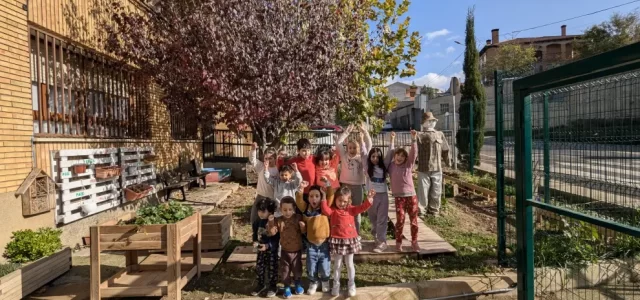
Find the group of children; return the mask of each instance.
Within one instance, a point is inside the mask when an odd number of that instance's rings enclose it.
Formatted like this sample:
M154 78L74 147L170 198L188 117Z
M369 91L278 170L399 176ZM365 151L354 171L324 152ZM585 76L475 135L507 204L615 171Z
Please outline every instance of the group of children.
M372 148L371 138L365 125L361 125L359 139L348 141L346 151L343 143L355 127L350 126L336 139L335 146L320 146L313 156L310 141L304 138L297 141L297 156L285 160L283 153L277 153L275 149L264 150L262 164L257 161L257 145L253 145L249 159L258 173L257 195L251 213L251 221L253 228L253 245L257 253L256 266L257 284L251 295L270 297L276 296L278 277L284 285L284 297L288 298L295 294L304 294L301 282L302 272L302 252L306 251L307 276L310 282L307 293L313 295L321 284L322 292L338 296L340 289L340 274L343 262L347 268L349 297L356 295L354 257L362 248L360 238L360 215L368 210L375 242L374 252L384 252L387 248L386 236L389 204L387 174L390 178L392 194L395 198L397 221L395 227L396 251L402 251L402 231L407 211L411 220L412 251L419 251L417 240L418 226L418 206L412 176L412 171L417 155L417 132L411 131L412 141L409 153L401 147L395 149L395 134L391 133L390 149L385 157L380 148ZM331 259L333 262L333 288L329 284ZM268 272L269 284L265 286L265 278ZM369 191L365 196L363 186Z

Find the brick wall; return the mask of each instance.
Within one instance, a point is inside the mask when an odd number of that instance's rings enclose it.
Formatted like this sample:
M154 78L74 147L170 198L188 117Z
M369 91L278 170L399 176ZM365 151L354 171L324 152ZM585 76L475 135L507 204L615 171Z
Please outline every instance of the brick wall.
M0 3L0 193L11 192L15 190L30 171L32 165L31 138L33 130L32 125L32 111L29 69L27 15L22 6L27 1L5 0Z
M23 7L28 0L0 0L0 206L0 219L5 221L6 226L0 232L0 254L15 230L44 227L55 227L53 212L46 213L30 217L22 217L20 198L14 197L14 192L35 165L50 174L51 171L50 153L52 150L135 146L153 146L159 157L158 169L166 169L176 167L181 154L189 158L201 158L201 141L175 141L171 137L169 112L160 100L160 93L157 86L153 86L149 101L150 112L147 120L151 129L151 140L108 140L73 138L34 138L30 74L29 25L33 25L59 37L70 38L81 45L89 46L94 26L90 19L86 18L88 11L85 1L77 1L77 17L80 21L87 20L89 26L82 26L81 38L73 38L73 31L62 16L65 9L64 3L72 3L68 1L29 0L29 20ZM126 211L134 209L144 201L138 201L98 214L61 227L63 231L63 244L73 246L81 243L81 237L87 235L89 226L117 217Z

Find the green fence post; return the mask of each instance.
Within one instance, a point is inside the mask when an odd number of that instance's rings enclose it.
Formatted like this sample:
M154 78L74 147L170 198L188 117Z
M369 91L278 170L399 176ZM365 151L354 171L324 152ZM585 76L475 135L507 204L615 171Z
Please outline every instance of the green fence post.
M472 176L474 173L475 158L474 147L474 101L469 101L469 141L469 171Z
M545 91L543 99L543 119L544 141L544 199L545 203L550 203L550 141L549 118L549 93Z
M517 266L518 300L534 300L534 280L533 243L533 219L532 208L526 201L531 201L533 193L532 158L531 103L531 99L526 90L522 90L515 80L513 90L514 90L515 162L516 186L516 218L517 240Z
M503 91L502 72L496 70L494 73L495 116L496 142L495 141L496 157L496 177L497 187L496 191L497 211L497 244L498 261L500 265L505 266L507 261L506 254L506 225L505 227L506 218L504 196L504 163L503 132L504 129L503 124L504 117L502 104L503 98Z

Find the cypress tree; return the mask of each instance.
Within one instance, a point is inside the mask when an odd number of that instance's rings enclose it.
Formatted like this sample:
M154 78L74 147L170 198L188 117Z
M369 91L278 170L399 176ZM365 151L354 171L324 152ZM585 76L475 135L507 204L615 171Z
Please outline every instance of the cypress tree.
M474 31L474 7L470 7L467 14L466 24L465 51L463 69L465 76L465 80L461 92L461 98L459 112L459 130L456 137L457 146L460 154L469 154L469 137L470 107L469 102L473 102L474 113L473 117L474 137L473 141L474 147L475 160L476 164L480 164L480 151L483 145L484 136L486 101L484 89L481 83L481 74L479 68L479 54L477 50Z

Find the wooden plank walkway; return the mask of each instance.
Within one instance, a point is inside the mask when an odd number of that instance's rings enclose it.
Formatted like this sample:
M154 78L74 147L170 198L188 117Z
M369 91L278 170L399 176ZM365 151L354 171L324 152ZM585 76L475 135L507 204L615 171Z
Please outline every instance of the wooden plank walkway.
M392 260L398 260L405 257L416 258L420 258L424 256L442 254L452 254L457 250L426 225L423 220L419 219L418 243L421 249L419 253L412 252L410 245L411 234L410 233L410 223L409 216L406 215L405 223L403 229L403 252L395 252L395 240L387 240L389 246L387 250L381 253L376 253L372 251L375 246L373 241L366 240L362 242L363 248L361 252L355 255L354 260L358 262L370 262ZM252 246L237 246L234 250L225 263L230 266L243 267L253 266L255 263L255 254L252 250ZM389 219L395 224L396 221L394 200L390 196Z
M456 252L456 249L425 224L423 220L419 218L418 223L418 243L420 247L420 252L416 254L420 257L429 255L444 254L451 254ZM410 219L407 213L405 215L405 223L403 229L403 253L411 250L411 242ZM394 224L396 223L395 202L390 195L390 201L388 217ZM395 241L388 241L389 249L395 249Z

